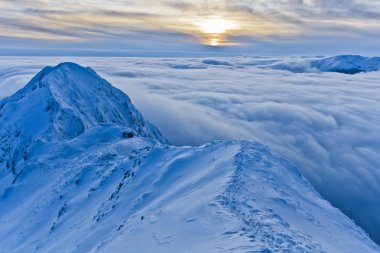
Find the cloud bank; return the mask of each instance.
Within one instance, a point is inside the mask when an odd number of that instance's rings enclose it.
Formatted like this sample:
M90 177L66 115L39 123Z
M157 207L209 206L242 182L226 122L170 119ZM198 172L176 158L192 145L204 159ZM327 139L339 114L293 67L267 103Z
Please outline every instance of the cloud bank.
M380 239L380 204L378 196L380 195L380 134L380 100L377 95L380 91L380 71L353 75L334 73L320 73L309 68L310 62L321 58L315 57L236 57L232 58L180 59L152 58L0 58L0 98L8 95L20 88L42 67L64 61L74 61L93 68L113 84L126 92L145 117L157 125L164 135L176 145L198 145L216 139L251 139L260 141L285 156L299 167L321 194L360 225L379 243Z

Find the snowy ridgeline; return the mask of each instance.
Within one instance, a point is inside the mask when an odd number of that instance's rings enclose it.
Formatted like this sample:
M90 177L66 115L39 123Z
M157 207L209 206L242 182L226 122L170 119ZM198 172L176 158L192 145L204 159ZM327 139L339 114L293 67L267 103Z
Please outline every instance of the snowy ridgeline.
M257 142L239 141L216 141L200 147L176 147L169 145L156 128L145 120L132 104L127 96L96 75L93 70L69 63L42 70L23 90L0 102L1 141L0 146L0 252L210 252L380 252L379 248L369 238L365 232L320 196L300 173L294 165ZM135 137L128 139L121 136L126 131L135 133Z
M362 72L367 72L376 71L380 69L380 57L366 57L354 55L343 55L317 60L311 62L310 67L317 69L322 72L335 72L349 74L354 74Z

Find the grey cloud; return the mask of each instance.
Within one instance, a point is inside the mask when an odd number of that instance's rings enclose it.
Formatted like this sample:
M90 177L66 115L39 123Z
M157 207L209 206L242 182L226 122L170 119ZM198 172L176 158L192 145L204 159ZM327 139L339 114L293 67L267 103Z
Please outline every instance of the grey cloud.
M130 12L126 11L110 10L98 10L93 12L96 14L98 14L102 16L121 17L128 18L134 17L137 18L156 17L162 17L162 15L149 13L141 12Z
M302 0L287 0L283 1L267 0L249 1L251 0L233 0L228 2L227 7L231 10L239 10L261 15L267 15L269 14L284 18L288 18L290 20L296 17L301 18L313 19L314 18L328 18L333 20L341 18L365 18L374 19L379 17L380 13L380 9L375 7L379 7L379 3L374 3L369 1L347 0L342 1L340 0L308 0L310 1Z
M169 1L165 2L166 5L175 9L178 9L182 11L196 10L199 9L195 4L188 1L175 0L173 1Z
M61 15L69 15L73 14L73 11L66 10L62 10L52 9L46 8L46 9L34 7L26 7L28 8L24 8L22 12L26 14L39 15L37 16L46 15L56 14Z
M20 20L16 19L1 17L0 20L2 26L6 26L21 29L28 30L26 31L40 32L48 34L56 35L61 36L74 37L78 36L72 31L55 29L46 27L42 24L40 24L32 22L20 22Z

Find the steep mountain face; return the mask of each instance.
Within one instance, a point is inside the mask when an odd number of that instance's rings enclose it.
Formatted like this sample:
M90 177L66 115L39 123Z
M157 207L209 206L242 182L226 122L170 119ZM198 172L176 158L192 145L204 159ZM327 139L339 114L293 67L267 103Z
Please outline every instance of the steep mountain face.
M349 74L354 74L362 72L367 72L376 71L380 69L380 57L366 57L354 55L339 55L341 56L336 56L328 58L312 61L310 65L311 68L315 68L323 72L335 72Z
M0 252L203 252L380 252L380 248L372 242L364 231L321 197L290 162L275 154L259 143L246 141L217 141L198 147L175 147L167 144L156 128L146 122L130 103L128 97L101 79L91 70L70 63L43 70L22 90L1 102L2 108L1 135L12 151L17 150L26 142L19 136L28 136L28 158L17 161L14 173L3 167L0 176ZM127 129L136 132L136 137L129 139L122 138L121 133ZM17 127L22 132L17 136L11 133Z
M112 123L129 128L139 136L151 137L167 143L156 128L145 120L132 104L128 96L111 85L105 80L101 78L90 68L84 68L72 63L63 63L55 67L47 67L39 73L21 90L12 96L0 101L0 124L2 128L0 135L0 168L4 166L16 173L18 162L29 159L30 153L29 146L37 140L53 142L73 139L91 128L100 124Z

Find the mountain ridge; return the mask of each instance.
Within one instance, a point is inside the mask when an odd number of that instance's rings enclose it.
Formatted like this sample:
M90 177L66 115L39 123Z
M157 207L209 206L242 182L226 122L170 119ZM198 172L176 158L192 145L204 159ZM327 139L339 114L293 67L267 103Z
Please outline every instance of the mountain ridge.
M379 71L380 67L380 57L366 57L358 55L339 55L336 56L315 60L310 63L310 68L315 68L322 72L334 72L346 74L355 74L363 72Z
M45 130L31 136L28 148L29 157L16 163L14 173L0 168L0 252L14 253L35 252L199 252L380 252L379 247L371 241L367 234L328 202L324 200L293 164L258 142L250 141L216 141L197 147L177 147L169 145L163 137L155 136L154 132L138 133L132 138L122 138L123 131L135 129L119 123L112 117L108 120L91 123L95 118L84 117L78 111L77 116L91 126L72 138L44 138ZM86 113L91 112L96 105L93 98L99 91L85 75L93 76L92 70L86 70L78 65L74 65L74 70L80 70L81 76L71 72L73 66L65 64L58 68L66 75L54 75L47 79L54 69L46 69L46 73L35 78L32 86L29 82L26 90L15 96L0 102L4 107L0 111L7 114L4 118L19 122L8 113L20 111L31 118L21 118L26 121L25 128L33 126L33 117L40 117L34 112L37 107L45 117L55 108L45 112L46 97L38 97L47 93L41 92L33 99L27 96L35 84L43 91L43 85L52 85L60 105L79 102L63 96L70 85L73 73L87 84L78 87L79 82L71 83L79 89L77 93L90 92L84 96L78 96L89 100L79 105L92 108L80 108ZM0 134L12 150L18 150L25 143L16 138L23 136L24 131L17 137L3 129ZM117 98L114 94L103 98L109 100ZM41 79L52 83L34 82ZM101 101L107 105L113 101Z

